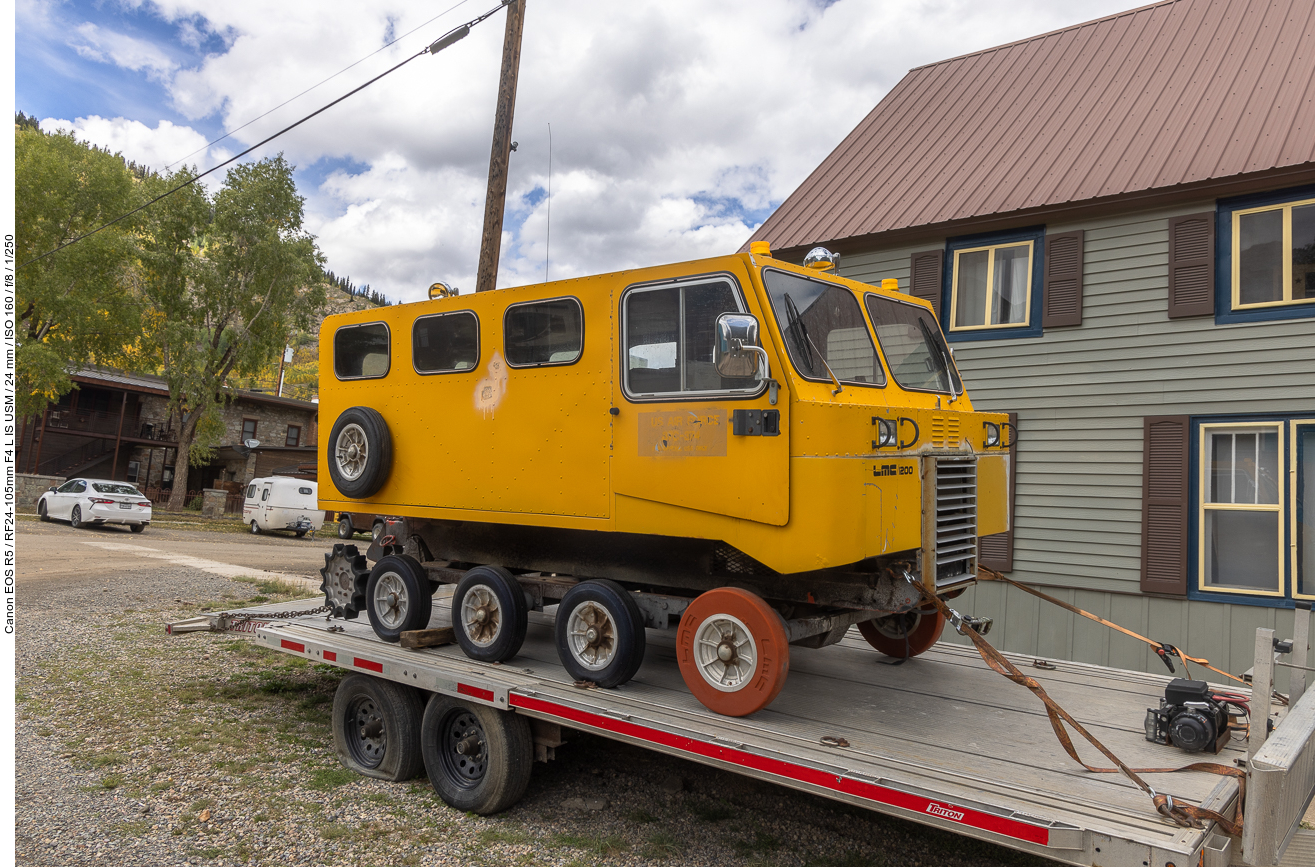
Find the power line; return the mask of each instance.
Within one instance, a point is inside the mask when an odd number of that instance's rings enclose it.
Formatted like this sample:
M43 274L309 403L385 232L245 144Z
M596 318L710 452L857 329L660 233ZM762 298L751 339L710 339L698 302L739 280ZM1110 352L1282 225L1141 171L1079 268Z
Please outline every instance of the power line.
M470 0L461 0L457 3L427 21L387 43L375 51L365 56L263 113L257 116L183 157L165 166L166 170L176 165L224 140L259 120L333 79L400 41L408 36L463 5Z
M468 35L471 27L487 19L514 0L504 0L500 4L482 15L451 30L425 48L312 113L307 115L227 160L193 177L138 207L41 255L28 260L17 266L16 270L24 268L87 238L141 211L223 167L228 165L313 118L390 74L415 59L426 54L435 54Z

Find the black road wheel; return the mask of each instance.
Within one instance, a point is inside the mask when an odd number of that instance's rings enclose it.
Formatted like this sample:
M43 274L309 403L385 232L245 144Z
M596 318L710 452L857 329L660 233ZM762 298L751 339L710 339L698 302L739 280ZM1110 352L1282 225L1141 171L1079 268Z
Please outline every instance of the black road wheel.
M307 532L306 530L296 530L295 533L296 538L304 538Z
M252 520L250 523L250 534L255 535L260 535L261 531L258 524L256 520Z
M375 633L384 641L398 643L402 632L427 628L432 611L430 585L427 573L418 561L407 555L390 555L379 560L370 573L366 591L368 616Z
M391 436L383 417L376 411L367 407L352 407L342 413L332 427L327 448L327 463L331 480L335 488L345 496L356 499L369 498L382 487L387 479L391 468L392 454Z
M38 504L38 514L41 521L47 522L51 521L47 511L46 501L42 500Z
M83 525L80 508L79 506L74 506L70 515L70 523L73 528L81 528Z
M421 695L416 689L379 678L352 673L342 680L336 691L333 704L333 734L335 750L345 767L365 776L393 782L407 780L418 776L423 766L420 744L420 732L424 706Z
M609 580L589 580L571 587L559 604L555 628L556 644L560 660L574 681L591 681L604 688L619 686L633 677L643 660L646 641L643 616L631 595L619 585Z
M452 600L452 621L457 642L467 657L482 661L504 661L515 656L524 641L528 623L528 608L523 590L513 576L501 567L479 566L467 572L458 584Z
M338 522L337 534L340 539L349 540L353 538L355 531L351 519L349 515L343 515Z
M139 533L143 532L147 525L144 523L135 523L129 525L129 528L132 533Z
M335 544L331 552L325 554L325 565L320 571L323 580L320 589L325 595L325 604L331 608L335 617L354 620L366 606L366 592L370 571L366 558L355 545Z
M421 729L421 749L427 774L435 791L445 803L457 809L483 815L498 813L514 805L524 794L529 782L533 760L533 742L529 720L519 714L436 694L430 698L424 713Z

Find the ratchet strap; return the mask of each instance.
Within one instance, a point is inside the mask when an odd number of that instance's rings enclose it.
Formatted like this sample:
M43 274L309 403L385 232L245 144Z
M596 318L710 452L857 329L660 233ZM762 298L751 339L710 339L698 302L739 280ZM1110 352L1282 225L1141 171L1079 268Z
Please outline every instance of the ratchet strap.
M1226 834L1240 837L1243 822L1242 807L1245 801L1246 773L1238 768L1209 762L1196 763L1177 768L1130 768L1048 695L1038 681L1025 674L972 628L964 628L960 631L971 640L986 664L998 673L1033 692L1043 704L1055 735L1067 754L1087 771L1095 773L1123 773L1150 797L1158 813L1181 827L1202 828L1202 821L1214 821ZM1217 812L1193 805L1175 801L1172 796L1158 793L1139 774L1174 773L1182 771L1200 771L1237 778L1240 786L1235 821ZM1066 728L1065 723L1077 732L1117 767L1111 768L1094 767L1081 759ZM924 596L948 621L958 620L945 602L917 585Z
M1191 656L1172 644L1159 642L1026 585L1015 581L994 570L978 565L978 580L999 581L1010 585L1033 596L1051 603L1080 616L1106 626L1149 645L1164 663L1171 673L1176 673L1172 661L1173 656L1179 658L1183 663L1186 674L1190 675L1187 663L1193 663L1249 687L1250 683L1210 664L1208 660ZM1283 705L1289 704L1287 697L1274 691L1273 698Z

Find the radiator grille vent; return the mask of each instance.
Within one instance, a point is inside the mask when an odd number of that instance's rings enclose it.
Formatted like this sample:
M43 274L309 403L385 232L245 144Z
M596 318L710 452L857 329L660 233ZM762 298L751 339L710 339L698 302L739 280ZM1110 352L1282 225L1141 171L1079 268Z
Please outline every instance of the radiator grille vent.
M932 446L938 448L957 448L960 443L960 418L956 415L945 416L941 415L933 415L932 420L930 437Z
M937 458L936 463L936 526L935 530L936 582L938 587L950 585L975 577L977 561L976 480L976 461L951 458Z

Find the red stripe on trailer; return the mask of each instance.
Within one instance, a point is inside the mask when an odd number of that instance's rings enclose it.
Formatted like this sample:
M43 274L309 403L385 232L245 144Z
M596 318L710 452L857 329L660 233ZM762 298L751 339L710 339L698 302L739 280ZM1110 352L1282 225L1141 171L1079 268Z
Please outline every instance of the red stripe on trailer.
M323 653L323 658L328 661L336 661L337 657L336 652L325 650Z
M292 650L301 653L305 653L305 648L304 644L285 639L281 639L281 648Z
M489 702L494 702L494 695L493 691L476 687L461 683L457 683L457 693L469 696Z
M666 732L648 727L567 707L540 699L512 694L509 699L512 706L550 714L581 724L764 772L918 813L930 815L1016 839L1048 846L1049 830L1036 825L948 803L935 801L925 797L787 762Z
M383 670L383 664L381 663L359 658L353 658L353 666L373 671L381 674Z

